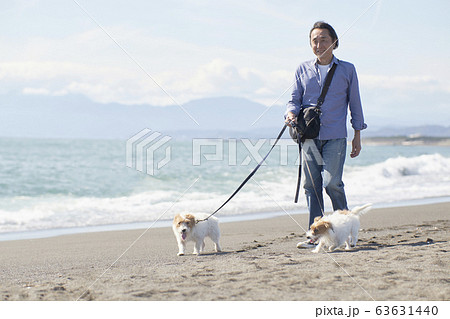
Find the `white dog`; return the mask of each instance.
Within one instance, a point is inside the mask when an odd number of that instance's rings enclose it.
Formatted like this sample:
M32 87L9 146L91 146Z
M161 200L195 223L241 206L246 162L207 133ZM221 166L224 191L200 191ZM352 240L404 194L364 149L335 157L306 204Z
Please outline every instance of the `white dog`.
M218 219L212 216L207 219L209 220L201 221L209 216L208 214L179 214L174 217L172 228L178 243L179 253L178 251L178 256L185 255L186 241L194 241L195 243L193 254L197 255L203 252L205 245L204 241L205 237L210 237L214 243L216 252L222 252L219 243L220 233Z
M330 251L337 249L345 243L345 249L348 250L356 246L360 224L359 217L370 210L372 204L368 204L361 207L355 207L352 211L344 210L340 210L328 215L321 217L316 217L307 234L307 238L319 240L317 247L311 252L316 253L324 246L328 246Z

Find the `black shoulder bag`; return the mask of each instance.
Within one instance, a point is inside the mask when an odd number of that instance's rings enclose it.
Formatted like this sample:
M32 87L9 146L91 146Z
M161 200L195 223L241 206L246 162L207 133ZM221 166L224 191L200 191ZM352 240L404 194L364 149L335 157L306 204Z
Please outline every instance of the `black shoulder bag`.
M291 122L291 126L289 130L290 135L299 146L299 166L296 193L294 203L298 202L299 191L301 178L301 144L307 139L311 139L315 138L319 135L320 127L320 116L321 112L320 108L324 101L336 68L338 64L333 64L326 77L325 82L317 102L317 105L313 106L303 106L297 118L297 123Z

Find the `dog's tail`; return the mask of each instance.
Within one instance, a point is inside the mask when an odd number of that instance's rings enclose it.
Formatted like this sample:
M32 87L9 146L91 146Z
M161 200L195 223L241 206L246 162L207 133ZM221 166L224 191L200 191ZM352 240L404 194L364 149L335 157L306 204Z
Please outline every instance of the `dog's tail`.
M353 208L351 212L352 212L353 215L357 215L359 216L365 213L366 213L371 210L372 204L370 203L368 204L366 204L366 205Z

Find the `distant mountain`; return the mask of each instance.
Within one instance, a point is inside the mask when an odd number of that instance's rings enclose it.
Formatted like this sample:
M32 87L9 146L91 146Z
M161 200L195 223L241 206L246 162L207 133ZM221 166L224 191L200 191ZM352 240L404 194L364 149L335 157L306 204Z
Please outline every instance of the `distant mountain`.
M242 137L255 138L275 138L283 125L284 105L276 105L269 108L261 104L242 98L228 97L210 98L195 100L181 106L175 105L163 107L147 105L124 105L116 103L103 104L94 102L81 95L51 96L12 94L0 95L0 136L13 137L60 138L117 139L127 139L143 129L148 128L176 138L209 137L236 138ZM403 127L387 127L375 129L372 122L370 128L363 133L365 137L418 135L446 137L450 135L450 127L435 126Z
M269 108L257 103L241 98L226 97L203 99L189 102L181 106L176 105L163 107L144 105L123 105L115 103L103 104L94 102L82 96L74 95L61 96L57 97L16 95L0 95L0 136L25 137L82 138L110 138L126 139L145 128L160 132L164 134L197 135L200 131L211 132L211 136L215 136L214 132L242 134L238 132L261 131L267 132L267 128L281 128L283 124L284 107L276 106Z

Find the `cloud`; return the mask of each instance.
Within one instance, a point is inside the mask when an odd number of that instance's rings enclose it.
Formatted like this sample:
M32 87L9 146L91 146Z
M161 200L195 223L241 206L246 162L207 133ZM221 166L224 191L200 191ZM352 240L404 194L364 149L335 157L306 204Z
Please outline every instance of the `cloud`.
M42 88L35 88L25 87L24 89L23 87L22 93L26 95L42 95L46 96L53 95L48 89Z
M0 63L0 79L7 84L5 89L19 90L24 94L58 95L73 94L82 94L97 102L105 103L116 102L126 104L143 104L162 105L175 104L171 97L167 96L145 73L137 71L133 68L98 66L80 63L64 62L30 62L12 62ZM291 77L288 72L276 71L265 74L260 71L249 68L240 68L228 61L221 59L215 59L210 62L194 68L192 73L182 69L178 72L171 70L151 75L177 102L184 103L194 99L216 96L235 96L246 97L256 101L263 99L274 100L270 96L275 96L281 92L284 84L282 79L285 75L286 85Z
M149 31L116 26L109 27L108 31L133 60L101 30L97 28L58 38L49 38L34 37L24 40L7 41L0 37L0 46L9 48L1 52L0 75L2 82L1 92L18 91L24 94L60 95L71 94L82 94L97 102L108 103L167 105L176 103L171 96L179 103L184 103L194 99L217 96L231 96L244 97L266 105L283 104L288 100L294 72L292 59L293 53L290 48L279 48L279 54L250 52L235 50L229 48L195 44L172 38L156 36ZM361 87L369 90L422 91L426 93L449 92L450 86L444 77L434 77L419 74L408 76L359 74ZM139 63L145 71L144 73L135 62ZM171 95L167 96L160 86Z
M240 67L227 60L217 58L207 63L185 70L176 71L171 70L151 75L175 100L168 96L144 73L132 68L125 68L121 66L107 66L68 62L10 62L0 63L0 78L4 84L2 90L19 90L22 94L56 96L70 94L82 94L96 102L107 103L115 102L125 104L172 105L176 103L182 104L194 99L218 96L233 96L244 97L268 106L274 104L284 104L289 98L291 82L293 78L291 72L284 70L278 70L266 72L246 67ZM428 76L385 76L360 74L360 87L367 92L380 90L389 91L396 96L407 94L412 90L426 94L443 92L449 94L450 88L443 79L438 80Z
M203 94L221 94L228 91L231 95L236 94L243 94L254 91L264 83L260 76L250 69L246 68L239 68L231 63L221 59L216 59L207 64L200 66L193 78L187 82L188 89L192 89L194 93Z
M181 104L193 99L214 96L235 96L246 97L256 101L267 98L273 100L270 95L276 96L292 78L291 73L282 81L279 75L289 73L279 68L279 63L283 60L251 52L243 52L224 48L203 46L163 37L157 37L145 31L120 27L112 27L107 30L121 46L120 48L98 28L60 38L47 38L33 37L26 40L8 42L0 37L0 44L11 49L1 53L0 78L3 83L2 92L14 90L29 94L60 95L77 93L85 95L95 101L104 103L113 102L128 104L144 104L163 105L174 104L173 99L166 95L159 85Z
M193 74L185 74L177 78L172 74L166 74L167 84L173 91L189 100L205 97L220 96L233 96L244 97L270 106L282 92L288 88L293 77L290 71L280 70L266 72L246 67L239 67L228 61L221 59L215 59L208 63L200 66Z

